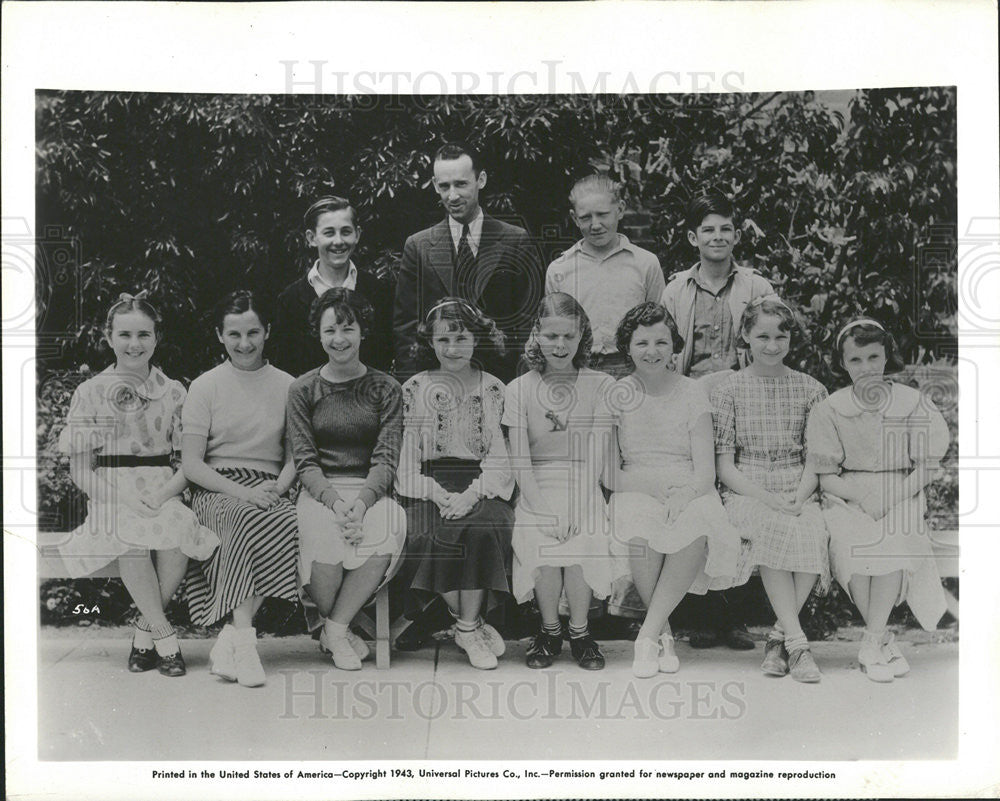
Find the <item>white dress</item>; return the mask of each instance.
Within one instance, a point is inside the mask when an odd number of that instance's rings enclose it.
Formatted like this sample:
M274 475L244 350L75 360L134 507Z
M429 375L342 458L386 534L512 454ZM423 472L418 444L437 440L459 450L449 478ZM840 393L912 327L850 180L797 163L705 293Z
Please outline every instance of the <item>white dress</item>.
M851 386L837 392L811 410L806 433L808 465L819 474L837 474L856 491L864 493L896 492L912 470L922 463L935 470L950 444L947 425L932 401L915 389L893 383L884 404L878 409L864 409L856 403ZM880 520L873 519L857 503L847 502L827 492L823 493L822 512L830 534L830 560L834 576L850 597L849 579L854 575L882 576L901 569L904 577L896 604L906 601L923 628L933 631L947 608L929 532L925 522L926 503L923 491L892 506Z
M520 603L529 599L533 591L537 569L543 565L563 567L580 565L587 583L597 598L605 598L610 594L611 574L607 509L598 480L610 435L610 415L605 405L606 395L614 380L605 374L584 368L580 370L575 384L569 389L550 389L537 371L531 371L508 384L502 423L510 428L526 428L532 470L548 508L547 514L527 509L522 492L515 511L513 577L515 599ZM547 533L546 526L555 521L553 515L575 520L580 527L579 534L561 543Z
M89 452L103 456L148 457L169 456L181 446L181 415L185 394L183 386L154 367L145 381L107 369L78 386L71 399L66 425L59 437L59 449L66 454ZM95 472L113 486L110 498L89 501L87 521L67 535L67 541L59 545L59 552L72 578L88 575L132 550L168 550L177 548L194 559L206 559L220 543L216 533L200 525L194 512L182 503L179 495L166 500L154 516L142 516L120 501L123 497L141 492L155 492L173 477L175 470L167 465L126 467L98 467Z
M615 557L615 577L630 575L628 559L632 540L642 540L652 549L662 554L677 553L700 537L706 537L706 564L688 591L699 594L732 586L740 550L740 535L730 524L720 498L714 488L691 501L669 527L665 522L665 501L673 492L691 485L694 478L691 443L691 435L698 420L704 416L711 422L711 407L707 395L698 381L679 375L675 386L663 397L645 394L635 376L627 376L616 383L608 402L617 426L621 467L617 485L623 489L614 493L610 503L612 526L611 549Z

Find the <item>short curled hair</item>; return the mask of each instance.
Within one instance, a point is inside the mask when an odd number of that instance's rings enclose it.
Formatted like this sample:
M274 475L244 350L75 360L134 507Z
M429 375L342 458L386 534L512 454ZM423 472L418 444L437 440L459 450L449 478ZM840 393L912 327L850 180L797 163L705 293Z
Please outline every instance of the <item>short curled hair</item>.
M474 336L475 345L471 360L477 367L482 368L484 355L488 353L501 357L505 353L504 336L492 319L488 317L479 309L459 297L445 297L432 308L416 329L416 339L410 352L419 370L434 369L439 365L432 344L435 323L444 322L449 332L455 332L463 328Z
M761 316L774 316L780 318L779 330L790 333L793 345L798 338L804 338L804 331L801 324L790 306L775 294L757 296L748 303L743 312L735 336L735 344L737 348L748 353L749 345L746 335L756 324Z
M315 230L320 216L324 213L328 212L346 210L350 212L352 225L358 228L357 212L348 199L337 196L325 196L312 203L303 216L303 223L306 230Z
M338 323L354 323L359 326L363 338L368 335L372 327L373 313L372 307L364 295L353 290L337 287L328 290L312 302L309 315L309 325L315 336L319 336L320 323L323 315L328 309L334 309Z
M239 315L249 312L254 312L264 327L268 327L271 322L271 317L268 311L262 307L250 290L238 289L228 294L217 303L213 310L212 320L217 331L221 333L223 330L225 317L229 315Z
M707 216L714 214L735 220L735 207L730 197L717 187L706 186L699 189L689 202L685 214L686 229L690 231L696 231Z
M616 332L616 345L619 351L623 355L631 362L629 352L632 338L636 330L640 327L650 326L663 322L670 332L673 353L678 354L683 350L684 340L680 334L677 324L666 308L661 304L654 302L644 302L634 307L627 312L619 323Z
M834 373L842 377L848 374L843 362L844 343L849 340L853 341L856 346L861 347L875 343L881 344L885 351L886 360L885 373L894 373L902 371L905 367L894 337L878 323L870 318L860 318L848 324L838 335L835 341L831 361L831 368Z
M547 364L536 337L542 319L554 317L575 319L582 335L572 362L575 369L586 367L589 363L593 341L592 329L588 316L580 304L569 294L562 292L554 292L544 296L539 305L532 327L532 331L525 346L525 360L530 368L544 374Z

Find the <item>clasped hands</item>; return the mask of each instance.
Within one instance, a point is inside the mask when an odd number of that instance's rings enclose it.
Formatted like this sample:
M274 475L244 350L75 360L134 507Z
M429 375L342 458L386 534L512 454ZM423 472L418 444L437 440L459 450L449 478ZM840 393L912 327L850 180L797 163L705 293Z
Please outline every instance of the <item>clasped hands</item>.
M431 499L438 508L442 518L446 520L453 520L462 518L468 515L479 501L480 495L471 487L460 493L454 493L448 492L438 485L433 491Z
M342 529L345 542L350 545L360 544L363 538L363 522L367 507L363 500L357 498L351 504L339 497L330 504L326 504L334 514L335 521Z

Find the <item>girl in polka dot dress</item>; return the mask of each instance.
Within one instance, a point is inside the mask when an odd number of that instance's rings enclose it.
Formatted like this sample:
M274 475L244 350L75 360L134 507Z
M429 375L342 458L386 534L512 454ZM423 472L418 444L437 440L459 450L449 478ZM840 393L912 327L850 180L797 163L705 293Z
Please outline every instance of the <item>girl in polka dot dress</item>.
M87 522L69 534L59 551L70 577L83 577L116 560L124 584L140 613L128 662L129 671L142 672L156 667L165 676L180 676L187 673L174 631L163 612L185 575L188 558L206 559L219 542L213 531L200 526L194 514L178 497L187 482L172 465L172 455L181 445L180 419L185 389L150 363L157 342L160 317L142 292L135 296L124 294L109 310L104 334L117 359L114 365L78 386L72 398L66 424L59 441L60 450L69 455L71 478L89 497Z

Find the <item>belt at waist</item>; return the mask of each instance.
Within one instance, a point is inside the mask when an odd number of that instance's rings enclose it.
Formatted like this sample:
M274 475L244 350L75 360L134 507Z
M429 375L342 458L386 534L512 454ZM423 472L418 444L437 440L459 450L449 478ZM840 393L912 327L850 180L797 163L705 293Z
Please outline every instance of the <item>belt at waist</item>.
M95 467L112 468L157 467L171 467L170 454L166 454L154 456L116 455L105 455L101 454L96 456Z

